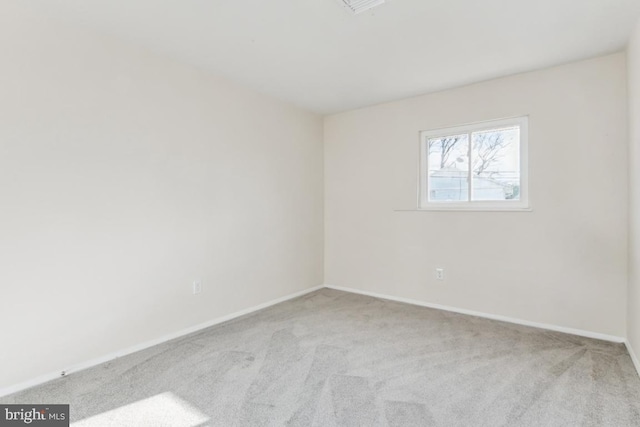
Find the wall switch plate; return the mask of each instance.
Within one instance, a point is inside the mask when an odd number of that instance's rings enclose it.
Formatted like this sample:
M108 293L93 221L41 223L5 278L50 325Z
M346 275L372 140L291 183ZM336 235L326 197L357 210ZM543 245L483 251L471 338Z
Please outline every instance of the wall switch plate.
M192 285L193 285L192 290L193 288L193 294L198 294L202 292L202 282L198 280L197 280L195 281L194 281Z
M436 280L444 280L444 269L442 268L436 268L435 273Z

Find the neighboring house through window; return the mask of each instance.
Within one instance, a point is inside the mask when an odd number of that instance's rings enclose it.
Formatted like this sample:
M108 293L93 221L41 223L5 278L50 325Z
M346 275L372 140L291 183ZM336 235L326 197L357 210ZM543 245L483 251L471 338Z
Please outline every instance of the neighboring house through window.
M529 208L528 199L527 153L528 117L513 118L421 132L420 153L420 186L419 209L472 210L525 210Z

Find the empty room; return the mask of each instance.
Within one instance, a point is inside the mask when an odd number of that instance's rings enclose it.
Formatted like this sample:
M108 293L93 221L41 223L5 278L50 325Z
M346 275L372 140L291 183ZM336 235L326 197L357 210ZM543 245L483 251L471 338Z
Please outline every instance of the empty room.
M636 0L180 0L0 0L0 426L152 427L257 426L640 426L640 1Z

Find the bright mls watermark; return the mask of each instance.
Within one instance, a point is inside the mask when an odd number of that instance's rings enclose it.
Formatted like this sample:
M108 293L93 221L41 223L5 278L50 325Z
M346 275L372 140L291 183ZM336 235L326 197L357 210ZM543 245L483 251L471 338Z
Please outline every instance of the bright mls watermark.
M69 427L69 405L60 404L52 405L28 405L14 404L12 405L0 405L0 427L30 426L57 427Z

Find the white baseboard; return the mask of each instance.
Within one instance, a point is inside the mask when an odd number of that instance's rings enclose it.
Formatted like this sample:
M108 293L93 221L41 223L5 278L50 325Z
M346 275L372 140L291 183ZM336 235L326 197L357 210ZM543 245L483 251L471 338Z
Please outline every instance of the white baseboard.
M500 315L496 315L448 306L430 303L412 299L393 296L344 287L329 285L325 285L325 287L346 292L364 295L373 297L420 306L468 315L506 322L531 327L559 332L591 338L618 343L622 343L626 342L625 338L583 330L570 328L548 324L529 321Z
M323 288L323 285L307 289L272 300L265 303L220 317L152 340L87 361L72 366L64 367L57 371L46 374L15 385L0 389L0 397L15 393L44 383L62 377L61 372L65 372L65 376L75 372L81 371L92 367L151 347L201 330L263 309L285 301L299 297Z
M625 343L627 349L634 365L639 376L640 376L640 361L637 356L628 340L626 340Z
M269 301L265 303L221 317L127 348L81 363L61 369L15 385L0 389L0 397L15 393L25 389L30 388L60 377L63 370L66 375L86 369L145 349L198 331L260 310L291 299L311 293L324 287L337 290L420 306L511 323L586 337L618 343L625 343L636 369L640 376L640 362L629 343L624 338L582 330L535 322L504 316L485 313L405 298L370 292L352 288L328 285L311 288Z

